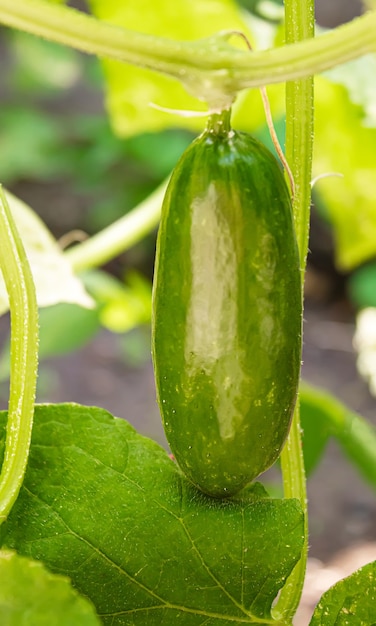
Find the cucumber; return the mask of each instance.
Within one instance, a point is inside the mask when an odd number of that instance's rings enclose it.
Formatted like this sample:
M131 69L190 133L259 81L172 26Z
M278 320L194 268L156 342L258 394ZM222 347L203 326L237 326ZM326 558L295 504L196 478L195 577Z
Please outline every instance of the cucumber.
M158 236L153 290L152 351L158 401L168 443L182 471L200 490L214 497L231 497L272 465L279 455L288 433L296 399L300 372L302 307L300 266L289 193L278 163L270 151L250 135L230 130L228 112L211 118L206 131L191 144L179 161L173 173L164 199Z

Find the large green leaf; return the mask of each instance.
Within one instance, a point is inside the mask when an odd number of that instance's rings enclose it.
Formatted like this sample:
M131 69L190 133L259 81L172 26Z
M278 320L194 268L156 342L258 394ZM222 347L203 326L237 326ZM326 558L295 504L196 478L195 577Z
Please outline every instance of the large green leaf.
M4 626L71 626L75 624L82 626L100 626L100 622L91 603L86 599L80 596L72 587L69 580L65 577L52 574L46 570L41 563L19 556L15 553L7 551L0 551L0 623Z
M375 149L376 139L376 128L367 127L364 108L352 102L345 87L333 84L326 78L318 77L316 81L316 97L314 176L332 172L340 173L343 178L329 177L320 181L317 186L317 191L325 202L329 217L334 229L336 258L339 267L347 271L376 255L376 209L375 205L376 189L376 153Z
M373 562L360 569L350 576L340 581L325 593L317 606L309 626L375 626L376 622L376 562Z
M105 625L161 626L181 623L185 626L231 626L244 623L273 623L270 613L273 600L299 558L303 540L303 516L297 500L271 500L257 484L235 500L215 500L203 495L187 482L167 453L152 441L142 437L125 421L114 418L103 410L67 404L37 406L31 451L24 487L7 521L1 528L3 545L45 563L50 570L69 576L77 589L92 600ZM6 416L3 412L0 416L3 426Z
M114 128L119 135L125 136L141 132L158 130L172 126L180 126L196 130L202 129L204 125L202 120L172 116L149 107L149 103L176 109L207 110L195 97L189 95L178 81L140 68L125 66L114 61L105 60L103 64L108 87L107 102ZM138 0L138 2L120 2L116 0L89 0L89 4L94 14L102 20L140 32L166 37L176 40L194 40L206 37L222 30L240 30L249 34L245 23L242 19L236 3L232 0L180 0L176 3L169 0L156 0L151 5L150 0Z

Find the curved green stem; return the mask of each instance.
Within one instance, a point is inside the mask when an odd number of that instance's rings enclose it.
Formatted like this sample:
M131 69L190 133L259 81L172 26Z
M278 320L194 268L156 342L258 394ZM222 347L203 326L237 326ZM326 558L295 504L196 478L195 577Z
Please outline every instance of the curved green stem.
M5 452L0 478L0 523L6 519L17 497L22 484L28 459L33 419L37 372L38 346L38 313L35 290L30 268L23 246L15 226L4 191L0 188L0 238L1 242L0 263L9 298L11 317L11 357L9 402Z
M156 190L130 212L91 238L69 249L65 253L75 272L79 272L100 266L114 258L139 241L158 225L164 194L168 183L164 181Z
M293 208L300 258L300 266L303 286L308 243L310 207L312 154L313 144L313 79L309 78L286 84L286 158L292 170L295 186ZM286 498L296 498L300 500L305 517L305 542L301 557L282 590L274 611L274 616L284 618L290 624L299 604L304 583L308 546L308 517L305 473L301 439L299 400L298 398L290 433L281 457L284 492ZM299 0L285 0L286 24L286 39L288 43L314 37L314 1L308 0L303 3Z
M355 58L376 51L376 12L369 12L357 19L315 39L302 41L288 39L288 45L270 50L250 53L233 47L228 42L226 33L194 42L178 41L138 33L103 22L73 9L41 0L0 0L0 23L73 47L85 52L148 68L179 79L198 97L204 99L210 104L219 106L224 97L230 98L241 89L301 78L315 74Z

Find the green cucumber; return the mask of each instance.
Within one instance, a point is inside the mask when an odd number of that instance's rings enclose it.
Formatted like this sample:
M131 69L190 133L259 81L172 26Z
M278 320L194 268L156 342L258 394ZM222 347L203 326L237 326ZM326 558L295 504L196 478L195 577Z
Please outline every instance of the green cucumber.
M173 173L164 200L158 237L153 291L152 350L158 401L169 446L182 471L203 492L216 497L232 496L272 465L279 455L288 433L296 398L300 373L302 308L300 267L289 193L278 162L265 147L249 135L230 130L228 113L212 117L205 132L195 140L182 156Z

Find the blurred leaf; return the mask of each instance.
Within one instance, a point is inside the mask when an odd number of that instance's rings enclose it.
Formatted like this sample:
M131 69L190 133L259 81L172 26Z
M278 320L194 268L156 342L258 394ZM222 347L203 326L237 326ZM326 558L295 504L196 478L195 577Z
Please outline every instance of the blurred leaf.
M99 312L97 308L90 309L81 307L75 304L65 303L59 303L59 304L41 309L39 314L40 332L39 353L41 359L51 356L65 354L78 349L86 344L97 332L100 327Z
M273 23L279 23L284 19L284 15L283 0L238 0L239 4L257 17L261 18L263 20L269 21Z
M150 362L151 350L151 346L150 327L143 326L141 327L136 327L119 338L122 359L129 367L136 368L144 366L146 363Z
M231 626L247 623L272 624L271 610L273 601L300 556L303 540L303 516L298 500L271 500L257 483L233 500L217 500L204 496L187 481L165 451L152 441L140 436L125 420L116 419L101 409L66 404L37 406L28 465L24 483L17 501L1 530L2 545L44 562L49 569L70 576L76 589L93 601L104 626L156 626L181 623L187 626ZM0 416L3 441L6 416L4 411Z
M340 581L325 593L323 595L315 610L309 626L375 626L376 622L376 561L363 567L348 577Z
M42 564L9 551L0 551L0 621L3 626L71 626L75 624L82 626L100 626L100 622L90 601L86 598L81 597L72 587L68 578L49 573Z
M347 288L351 299L357 307L363 308L368 307L376 307L376 265L374 262L357 269L350 275L347 281Z
M362 107L364 114L364 118L363 122L365 126L376 127L376 81L371 79L376 73L376 54L369 54L325 72L324 76L334 83L345 86L347 90L351 102Z
M6 192L7 198L29 260L36 288L38 304L41 307L63 302L75 303L85 307L93 307L93 302L84 289L80 280L73 275L70 265L47 228L31 208L10 193ZM0 276L0 315L9 310L8 297L2 276Z
M176 129L172 131L170 129L156 133L145 133L134 137L130 137L126 142L127 151L130 158L141 163L143 167L147 168L156 179L162 179L167 177L175 166L178 160L193 138L192 134L186 131Z
M19 178L47 178L59 172L61 162L59 151L62 140L61 128L53 119L44 113L40 113L29 108L18 106L13 106L9 108L3 108L0 112L0 140L2 156L1 163L1 184L8 183Z
M92 271L84 274L84 281L87 288L93 297L100 305L100 320L103 325L113 332L125 332L139 325L150 322L151 316L151 284L139 273L135 271L131 271L127 273L124 283L104 272L100 271Z
M19 31L12 31L10 42L16 63L10 77L11 81L11 87L29 92L34 90L40 96L42 90L50 91L71 88L81 76L82 68L82 57L74 50L66 46L59 45Z
M315 468L323 453L327 443L330 437L333 433L333 427L327 413L337 409L337 405L331 404L330 399L317 390L302 383L300 389L300 412L302 432L303 449L305 468L308 477Z
M233 107L232 122L233 127L239 130L253 133L255 135L266 144L269 149L274 152L275 150L270 134L265 121L265 114L260 94L258 89L244 90L239 94ZM285 89L283 84L268 86L267 91L268 96L275 126L281 125L277 132L280 143L284 146L284 140L285 124L284 120L285 104Z
M316 79L316 100L314 176L332 172L342 173L343 178L330 177L320 180L315 188L325 202L329 217L334 228L336 258L339 267L344 270L349 270L376 255L376 208L375 204L376 192L376 128L367 128L364 124L364 112L362 107L353 104L349 99L346 89L339 85L335 85L319 75Z
M190 143L192 136L189 132L179 129L162 131L158 133L146 133L125 139L115 136L105 115L79 115L69 118L69 133L60 152L62 162L62 171L72 178L75 193L88 198L90 209L87 213L87 222L80 226L90 232L97 232L117 219L140 202L152 192L162 179L169 175L181 154Z
M66 354L80 348L90 341L97 332L100 326L99 312L97 308L87 309L74 304L65 303L61 303L53 306L42 308L39 312L39 359ZM0 355L0 381L6 380L9 376L10 356L10 344L8 339L2 347Z
M174 109L206 110L205 106L192 96L188 94L179 82L168 77L143 69L123 65L114 61L104 60L103 65L108 85L107 104L116 133L122 136L132 135L140 132L153 131L176 126L202 131L205 121L195 118L183 118L149 108L149 102ZM239 30L249 32L234 0L179 0L178 4L167 0L156 0L151 7L149 0L140 0L136 3L124 2L120 3L116 0L90 0L89 4L94 14L101 19L140 32L167 37L176 40L194 40L208 36L222 30Z
M101 269L94 269L86 272L82 274L82 279L89 292L95 299L98 304L102 305L122 297L124 293L124 287L122 282L117 278Z
M346 455L353 463L367 482L376 490L376 428L361 416L347 410L343 417L341 427L336 431L336 436L342 448Z
M328 434L334 436L338 441L346 455L356 467L365 480L376 489L376 428L361 416L351 411L328 392L317 389L305 383L301 385L301 400L304 413L303 418L303 423L306 427L310 419L311 423L308 432L315 428L315 420L317 415L318 433L317 439L315 433L310 432L314 442L308 447L308 468L312 469L317 461L328 438ZM304 448L306 443L304 438Z

